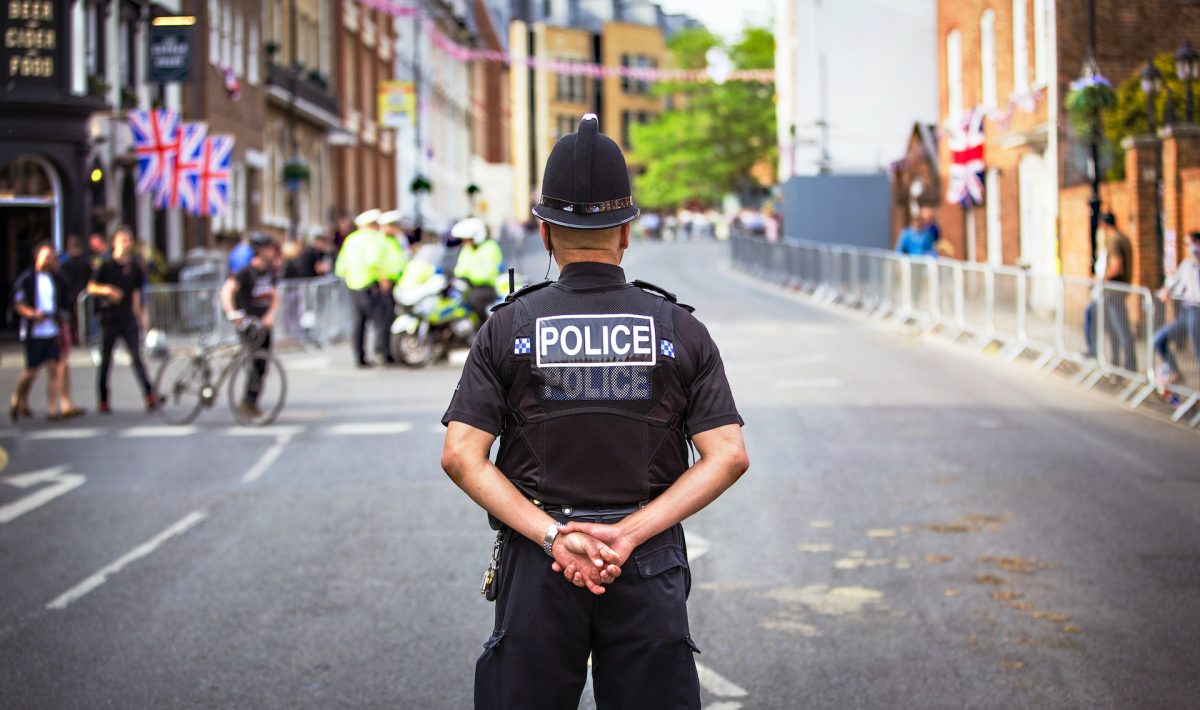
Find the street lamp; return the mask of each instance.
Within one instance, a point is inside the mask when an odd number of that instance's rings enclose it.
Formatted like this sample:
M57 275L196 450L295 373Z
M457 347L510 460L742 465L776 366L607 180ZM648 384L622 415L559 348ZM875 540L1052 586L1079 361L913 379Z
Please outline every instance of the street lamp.
M1155 142L1154 193L1156 238L1154 244L1160 249L1163 242L1162 187L1161 173L1162 153L1156 130L1156 96L1162 89L1162 76L1155 66L1152 57L1140 74L1141 86L1146 95L1147 103L1147 113L1150 135ZM1161 262L1161 250L1151 261L1151 265ZM1155 282L1160 278L1156 275L1151 278Z
M1147 113L1150 135L1156 135L1156 97L1162 88L1162 76L1151 59L1139 75L1142 88L1146 95L1147 101Z
M1185 41L1175 55L1176 72L1185 85L1186 104L1185 113L1187 123L1192 123L1194 118L1193 95L1193 87L1192 83L1200 70L1200 54L1192 46L1189 41Z

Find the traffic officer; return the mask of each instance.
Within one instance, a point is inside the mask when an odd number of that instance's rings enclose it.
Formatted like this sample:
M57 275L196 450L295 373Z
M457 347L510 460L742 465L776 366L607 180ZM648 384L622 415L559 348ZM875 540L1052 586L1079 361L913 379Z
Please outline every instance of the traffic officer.
M530 286L511 295L479 332L443 421L448 428L441 463L450 478L492 516L500 530L494 560L495 627L475 668L475 708L577 708L591 656L597 708L699 709L699 689L686 610L691 579L681 521L711 503L749 468L738 415L717 347L702 324L672 294L642 281L628 283L620 265L636 215L625 159L615 142L598 132L597 117L588 113L575 132L560 139L547 160L537 215L543 244L560 266L561 279ZM701 457L689 467L688 442L694 444ZM497 435L501 440L495 465L488 456Z
M395 362L388 349L390 318L382 294L391 292L391 284L387 275L387 249L384 235L375 228L381 214L376 208L360 213L354 220L356 229L346 237L335 263L335 274L344 280L350 292L355 319L353 344L358 367L370 367L365 350L366 330L367 324L373 324L376 331L376 349L388 364Z
M463 241L454 271L454 276L466 281L470 288L467 299L469 307L479 316L480 323L487 320L490 310L497 298L496 280L503 271L503 255L499 244L489 236L486 224L478 217L471 217L455 223L450 236Z

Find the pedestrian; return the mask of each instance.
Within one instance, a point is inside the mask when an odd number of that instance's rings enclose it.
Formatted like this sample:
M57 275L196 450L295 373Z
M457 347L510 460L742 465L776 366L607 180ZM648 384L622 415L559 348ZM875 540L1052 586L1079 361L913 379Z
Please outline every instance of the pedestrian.
M914 215L908 227L904 228L899 236L896 248L897 253L910 256L927 256L936 257L937 253L934 246L933 232L927 229L919 214Z
M1128 293L1119 288L1111 289L1105 287L1106 283L1130 285L1132 275L1132 247L1128 238L1118 229L1115 216L1110 211L1102 216L1101 226L1102 248L1098 253L1095 267L1096 279L1092 299L1085 309L1084 322L1088 358L1097 358L1096 335L1096 304L1103 301L1105 334L1111 341L1111 364L1133 373L1137 372L1134 338L1131 329L1126 301Z
M109 394L109 375L114 347L118 338L124 342L130 357L133 371L142 390L147 411L155 410L157 403L141 354L141 336L149 327L148 318L144 304L144 290L146 278L139 261L133 251L134 241L132 228L122 225L115 230L110 241L111 253L101 264L87 287L87 294L97 298L101 330L101 357L97 375L98 411L103 414L111 413Z
M475 708L577 708L590 660L598 708L699 709L700 696L686 607L690 578L681 521L713 501L748 468L738 415L717 347L702 324L668 292L641 282L627 283L620 265L636 215L625 160L614 141L598 133L597 118L589 113L575 132L560 139L548 157L537 214L542 243L560 266L562 278L516 291L487 321L472 348L443 423L448 426L441 464L453 481L498 521L500 531L485 592L496 600L495 627L475 668ZM502 436L496 465L488 460L495 436ZM698 463L688 467L688 442L699 449Z
M66 300L70 307L70 319L69 336L73 344L80 344L80 324L78 320L78 299L80 294L85 291L93 272L92 257L82 239L77 235L72 234L68 237L66 250L62 257L60 272L66 291Z
M1182 375L1177 359L1171 348L1172 339L1181 346L1185 332L1191 344L1194 359L1200 359L1200 232L1192 232L1189 236L1189 247L1188 254L1175 271L1167 280L1159 295L1163 302L1174 301L1175 319L1156 332L1153 341L1153 348L1163 360L1163 370L1160 374L1160 383L1166 385L1178 382ZM1200 375L1200 367L1195 374Z
M222 305L227 318L234 322L243 343L256 353L270 351L272 344L272 329L280 304L277 269L279 245L268 235L260 231L250 235L246 241L253 251L251 259L242 269L228 277L222 287L220 295ZM262 417L258 404L267 363L265 358L255 357L252 374L247 378L246 388L238 405L242 414L251 420Z
M66 285L58 273L59 264L52 244L48 240L36 243L33 252L33 267L19 275L14 283L11 307L20 319L19 336L24 343L25 365L9 403L9 418L14 423L21 417L33 417L27 398L42 368L47 370L47 418L52 421L81 415L85 412L71 404L69 393L62 392L62 369L60 365L68 320L69 304Z
M319 234L313 238L311 242L300 249L298 254L286 262L285 278L309 279L328 274L332 269L329 238L326 234ZM287 259L287 252L282 255Z
M487 320L491 308L497 301L496 280L503 271L503 253L498 243L489 237L487 225L477 216L458 221L451 230L452 237L463 241L453 273L455 277L466 281L468 285L467 302L481 324Z
M386 252L385 237L375 228L381 212L377 209L372 209L358 215L355 220L356 230L347 235L335 262L335 274L344 280L350 292L354 322L353 346L357 366L363 368L372 366L366 355L366 331L369 324L376 330L376 350L387 365L395 363L389 348L390 317L385 309L382 293L391 291L391 284L385 274Z

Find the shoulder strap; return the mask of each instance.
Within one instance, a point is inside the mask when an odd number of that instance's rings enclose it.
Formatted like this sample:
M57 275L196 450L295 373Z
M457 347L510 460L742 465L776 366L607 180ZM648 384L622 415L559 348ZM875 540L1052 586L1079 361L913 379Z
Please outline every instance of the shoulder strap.
M671 303L685 309L689 312L694 312L694 307L686 304L679 303L675 294L663 288L651 283L641 280L634 280L632 284L639 288L659 295Z
M550 280L546 280L542 282L528 285L516 291L509 294L502 303L496 304L490 311L494 312L501 308L509 305L514 302L518 298L551 285L556 282Z

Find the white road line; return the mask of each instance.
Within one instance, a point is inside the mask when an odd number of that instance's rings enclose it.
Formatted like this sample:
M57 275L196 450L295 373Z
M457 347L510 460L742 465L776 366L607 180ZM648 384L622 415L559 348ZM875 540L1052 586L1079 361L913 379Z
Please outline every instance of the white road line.
M189 436L195 434L198 429L194 426L163 426L146 426L132 427L119 432L120 438L177 438Z
M410 431L412 427L411 422L349 422L330 426L326 430L327 434L349 436L385 435L399 434Z
M447 427L443 425L439 422L439 423L433 425L429 428L429 432L438 436L442 436L447 432Z
M66 473L67 466L58 466L8 477L2 480L8 484L21 489L44 483L54 483L54 484L0 507L0 524L6 524L48 503L58 497L82 485L87 480L83 475Z
M88 577L46 605L48 610L62 610L105 583L111 576L119 572L131 563L149 555L165 542L184 533L207 518L207 513L200 511L194 511L144 543L122 556L94 574Z
M292 437L292 434L280 434L273 445L265 451L259 459L243 476L241 480L242 485L255 482L272 466L279 457Z
M841 387L841 382L838 378L832 377L814 377L812 378L800 378L786 379L777 381L777 386L787 388L831 389Z
M284 436L293 437L303 431L303 427L298 425L274 425L259 428L238 426L234 426L224 430L223 434L227 436L244 437Z
M705 706L703 710L740 710L742 707L742 703L730 701L731 702L721 702Z
M696 666L700 685L716 696L724 698L738 698L747 696L749 692L730 681L709 668L697 662Z
M104 430L97 428L56 428L52 429L47 429L31 432L27 435L29 440L72 440L93 438L101 434Z

